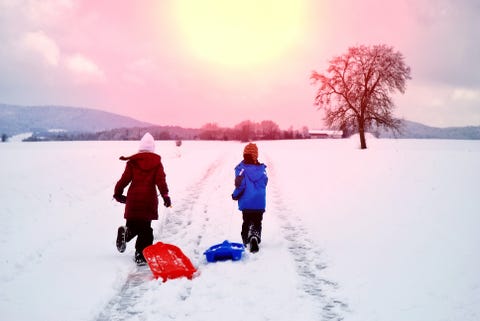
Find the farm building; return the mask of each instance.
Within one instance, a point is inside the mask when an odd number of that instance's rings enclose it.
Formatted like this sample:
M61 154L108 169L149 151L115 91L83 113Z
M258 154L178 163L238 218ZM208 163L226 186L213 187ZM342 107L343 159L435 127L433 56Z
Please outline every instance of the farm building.
M322 139L331 138L342 138L343 132L344 131L338 130L309 130L309 134L310 138L318 138Z

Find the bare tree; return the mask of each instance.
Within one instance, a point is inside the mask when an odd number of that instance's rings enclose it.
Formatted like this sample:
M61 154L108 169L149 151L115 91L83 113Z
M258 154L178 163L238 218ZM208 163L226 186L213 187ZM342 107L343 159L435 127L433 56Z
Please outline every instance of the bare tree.
M256 134L255 132L256 128L256 124L253 122L249 120L245 120L238 124L234 127L238 134L238 138L243 142L247 142L255 138Z
M261 135L263 139L278 139L280 136L280 131L281 133L279 126L274 122L270 120L265 120L260 123L261 133Z
M372 46L359 46L349 48L347 53L329 60L329 67L325 74L320 74L315 71L312 72L311 78L314 84L320 84L315 99L315 106L325 111L325 122L329 127L338 129L342 128L359 132L361 149L367 149L365 134L373 125L391 130L399 133L401 121L391 116L394 105L390 95L396 91L404 93L407 79L411 79L410 68L405 64L403 55L399 52L395 52L393 48L383 44Z
M199 135L200 139L207 140L214 140L219 139L220 133L220 129L217 123L207 123L201 127L201 132Z

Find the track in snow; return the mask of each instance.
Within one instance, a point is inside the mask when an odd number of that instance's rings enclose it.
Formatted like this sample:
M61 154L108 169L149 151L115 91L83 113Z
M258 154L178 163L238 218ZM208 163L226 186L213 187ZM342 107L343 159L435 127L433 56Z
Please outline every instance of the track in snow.
M348 309L348 305L340 300L332 297L327 294L325 290L338 287L336 282L331 281L322 276L322 272L327 266L322 259L322 252L308 236L308 232L301 224L301 218L283 202L284 198L279 189L275 184L275 180L276 174L274 164L269 159L269 182L272 198L270 202L273 206L276 218L278 218L279 223L283 236L287 242L289 251L295 263L297 272L302 282L304 292L318 300L319 305L322 310L322 320L344 320L343 313Z
M144 293L148 291L147 282L153 279L153 278L148 266L137 267L137 268L127 276L127 279L119 291L110 301L95 321L117 321L126 320L139 314L142 312L135 308L135 302L141 299Z

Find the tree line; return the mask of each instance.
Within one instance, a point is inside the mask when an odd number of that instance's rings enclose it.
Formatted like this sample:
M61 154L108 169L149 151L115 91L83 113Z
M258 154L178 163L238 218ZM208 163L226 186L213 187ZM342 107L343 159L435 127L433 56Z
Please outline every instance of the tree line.
M307 127L303 127L302 130L294 130L292 126L287 130L283 130L274 122L270 120L266 120L259 122L253 122L249 120L245 120L231 128L219 127L216 123L209 123L203 126L200 130L199 137L197 138L204 140L238 140L244 142L255 140L268 140L291 139L302 139L309 138Z
M222 140L226 141L233 140L238 140L244 142L255 140L305 139L309 137L308 128L304 127L300 130L294 130L292 126L288 130L283 130L274 122L270 120L266 120L259 122L255 122L246 120L239 123L232 128L228 127L222 127L215 123L208 123L199 128L185 128L177 126L160 126L121 128L97 132L78 132L58 131L54 132L44 131L39 131L23 141L33 142L44 141L107 141L138 140L143 136L145 132L150 132L156 140Z

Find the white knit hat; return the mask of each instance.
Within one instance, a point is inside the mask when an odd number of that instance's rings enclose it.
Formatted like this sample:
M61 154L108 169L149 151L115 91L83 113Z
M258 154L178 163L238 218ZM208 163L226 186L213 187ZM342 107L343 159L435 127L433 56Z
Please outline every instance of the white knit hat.
M151 152L153 153L155 149L155 142L153 136L149 133L147 132L142 138L140 141L139 151L147 152Z

